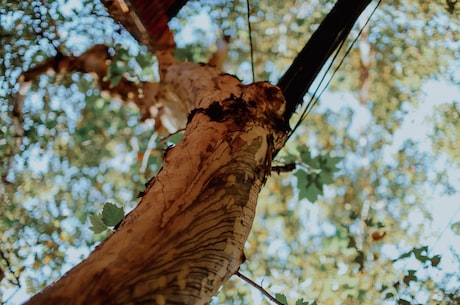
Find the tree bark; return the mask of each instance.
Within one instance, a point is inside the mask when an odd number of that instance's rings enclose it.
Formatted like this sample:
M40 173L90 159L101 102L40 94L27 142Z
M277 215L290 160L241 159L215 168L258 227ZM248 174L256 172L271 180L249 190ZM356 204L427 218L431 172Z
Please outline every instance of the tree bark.
M243 249L252 225L258 194L270 172L272 155L281 148L286 140L288 128L287 121L298 103L298 99L310 85L318 71L303 77L305 52L294 65L300 66L299 71L289 70L281 82L283 92L295 103L286 111L282 90L263 81L245 86L236 78L212 67L189 63L177 63L171 59L171 52L158 52L161 78L157 96L171 104L166 108L174 112L178 109L190 114L184 136L176 147L166 152L164 165L157 177L148 184L145 193L137 207L127 215L115 233L95 249L91 255L55 283L30 299L26 304L30 305L77 304L206 304L224 282L237 271L244 258ZM332 33L335 38L314 42L322 49L326 48L330 52L348 29L333 27L340 32ZM368 0L353 0L367 4ZM350 3L345 0L338 0L343 4ZM319 59L324 64L327 57Z
M284 99L279 88L264 82L244 86L235 77L220 73L217 69L189 64L177 67L179 75L174 73L174 66L170 69L172 80L167 75L164 81L189 98L193 96L195 108L190 115L185 134L176 147L166 152L164 165L156 178L148 185L144 195L135 210L128 214L116 232L94 250L91 255L54 284L32 298L28 304L206 304L225 280L237 271L244 259L243 248L253 222L258 193L271 169L271 155L284 142L287 126L282 116L284 112Z
M140 43L146 46L150 52L154 53L164 47L158 42L165 32L169 31L168 23L171 18L175 16L181 8L185 5L188 0L102 0L102 2L107 9L112 18L123 25L128 32Z

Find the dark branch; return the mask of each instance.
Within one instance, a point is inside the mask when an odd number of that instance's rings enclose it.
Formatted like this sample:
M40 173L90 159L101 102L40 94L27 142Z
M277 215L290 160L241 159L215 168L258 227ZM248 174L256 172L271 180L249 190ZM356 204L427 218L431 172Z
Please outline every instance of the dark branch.
M304 96L323 66L336 49L347 37L354 24L365 8L370 4L371 0L338 0L334 7L325 18L289 68L282 77L278 83L286 99L287 103L285 114L285 118L289 119L302 102Z
M280 305L285 305L279 301L274 297L260 285L256 283L255 282L239 272L238 270L235 274L236 275L257 289L262 292L263 296L264 295L274 303Z
M282 172L291 172L296 169L296 164L294 163L290 163L286 164L278 166L272 166L271 170L276 173L279 174Z

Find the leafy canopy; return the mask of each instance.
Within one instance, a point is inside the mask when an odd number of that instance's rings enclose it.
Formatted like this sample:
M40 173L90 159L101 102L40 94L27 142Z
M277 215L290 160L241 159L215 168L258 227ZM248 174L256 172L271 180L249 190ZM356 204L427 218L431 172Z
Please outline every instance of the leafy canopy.
M423 88L427 81L440 81L458 86L460 21L443 3L404 0L383 2L337 72L328 92L275 160L280 165L296 163L296 172L272 175L260 197L255 223L246 247L247 262L240 268L256 282L261 283L283 303L296 304L384 304L388 302L403 304L452 304L458 297L458 276L443 269L443 258L424 239L431 216L428 200L434 192L454 192L458 187L449 177L450 169L437 165L444 152L449 163L458 166L458 156L452 143L458 142L458 104L446 99L435 109L431 122L433 150L410 138L403 139L400 132L409 114L422 106ZM154 81L156 60L105 13L99 1L30 1L6 2L1 3L0 156L2 173L0 215L0 296L4 302L14 295L19 284L32 294L53 281L105 236L137 202L136 196L159 168L163 150L169 143L151 137L152 122L140 123L138 110L104 98L91 76L83 74L46 76L33 83L24 105L24 136L19 147L11 115L20 73L59 53L79 55L95 43L105 43L115 55L107 77L114 86L123 75L135 81ZM277 81L324 16L333 6L334 1L251 1L252 36L254 43L256 80ZM245 2L229 1L190 1L170 24L178 32L195 27L192 40L177 41L179 57L204 62L211 54L215 39L225 34L232 36L226 70L250 82L249 38ZM237 279L231 278L212 304L264 303L264 298ZM209 28L199 30L190 20L199 13L210 16ZM359 24L352 32L352 37L358 36ZM458 222L452 222L452 228L458 233Z

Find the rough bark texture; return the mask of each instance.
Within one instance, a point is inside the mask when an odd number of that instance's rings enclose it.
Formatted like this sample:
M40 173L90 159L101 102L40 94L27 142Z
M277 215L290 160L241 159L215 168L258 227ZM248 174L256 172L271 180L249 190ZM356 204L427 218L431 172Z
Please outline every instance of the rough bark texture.
M283 143L287 128L282 117L284 110L284 99L279 88L264 82L244 86L235 77L221 73L216 69L193 64L183 64L170 67L164 78L164 84L174 89L175 98L187 100L195 108L190 115L185 134L177 146L166 153L164 167L148 187L136 210L127 215L117 231L105 241L85 260L54 284L32 298L28 304L206 304L226 279L235 273L244 259L243 248L253 221L258 194L270 170L272 153Z
M238 268L244 259L243 248L253 221L258 194L270 170L272 155L282 147L287 137L287 121L328 56L320 53L325 49L329 55L349 31L351 19L345 17L347 25L332 26L330 18L325 31L334 37L323 40L318 37L306 48L280 82L283 92L290 98L291 106L285 112L285 101L279 88L263 82L245 86L235 77L209 66L175 62L170 49L157 51L161 80L156 86L154 98L159 114L172 115L176 125L185 124L185 119L175 115L190 113L184 136L177 146L166 153L164 166L155 179L148 185L144 195L135 210L126 216L116 232L105 241L86 259L54 284L32 298L27 304L206 304L219 288ZM339 0L334 12L336 16L352 11L354 20L370 0ZM304 75L308 62L313 68L308 76ZM319 48L316 53L308 53L315 45Z

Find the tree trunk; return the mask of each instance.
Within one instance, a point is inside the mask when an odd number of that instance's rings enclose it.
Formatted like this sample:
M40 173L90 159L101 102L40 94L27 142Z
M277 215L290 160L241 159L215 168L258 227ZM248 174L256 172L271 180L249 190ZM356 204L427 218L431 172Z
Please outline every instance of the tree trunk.
M190 114L185 134L177 146L166 152L164 165L156 178L148 185L144 195L135 210L128 214L116 232L94 250L91 255L54 284L32 298L27 304L189 304L206 304L224 282L237 271L244 259L243 248L253 222L258 194L270 170L272 153L282 145L287 129L282 116L284 109L284 99L279 88L264 82L244 86L234 77L226 74L212 75L210 83L204 84L199 75L192 79L182 69L180 83L189 84L185 94L191 91L195 93L194 101L198 107ZM206 67L209 73L219 70Z
M309 56L307 51L315 47L313 42L303 50L294 64L300 70L290 69L279 83L290 102L287 112L285 101L280 89L265 82L244 85L234 77L211 67L188 63L176 63L171 58L171 52L158 52L161 79L155 99L165 107L158 110L175 113L177 109L190 113L185 134L177 146L166 152L164 165L156 178L149 184L139 204L123 221L116 232L94 250L91 255L55 283L30 299L26 304L60 304L206 304L224 282L237 271L244 259L243 248L253 222L258 194L270 171L272 155L282 147L287 137L288 120L328 56L323 56L311 64L314 68L305 80L304 65ZM356 7L354 17L341 24L347 28L325 27L334 38L314 42L330 54L346 36L352 23L370 0L352 0ZM345 0L338 0L343 5L335 7L332 15L348 14L352 5Z

